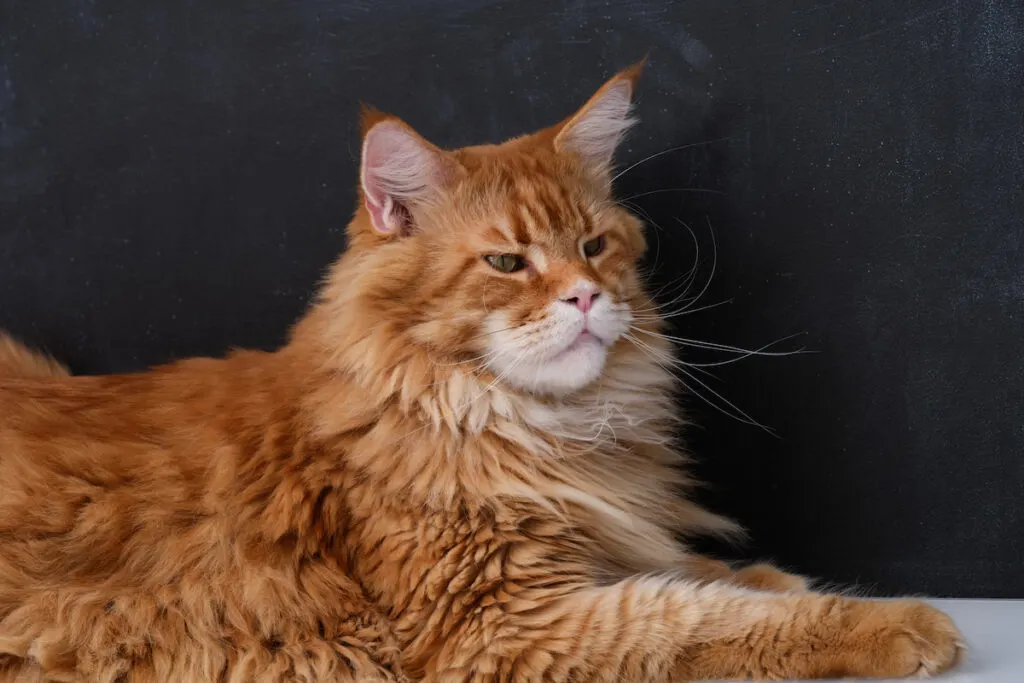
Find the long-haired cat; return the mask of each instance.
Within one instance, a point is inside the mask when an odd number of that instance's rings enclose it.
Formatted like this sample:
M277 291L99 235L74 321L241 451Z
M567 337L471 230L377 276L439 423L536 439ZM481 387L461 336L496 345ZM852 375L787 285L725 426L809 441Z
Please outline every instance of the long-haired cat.
M946 615L918 601L875 602L812 592L801 579L763 565L738 570L689 552L679 537L735 531L733 524L687 501L672 375L657 359L672 356L636 267L645 247L641 224L611 197L611 170L615 147L630 126L636 67L609 80L578 113L550 128L500 144L442 151L394 117L366 112L358 208L348 228L349 248L282 350L182 361L139 374L69 378L59 365L6 339L0 347L0 481L0 681L209 682L446 681L677 681L701 679L928 675L952 667L962 650L960 635Z

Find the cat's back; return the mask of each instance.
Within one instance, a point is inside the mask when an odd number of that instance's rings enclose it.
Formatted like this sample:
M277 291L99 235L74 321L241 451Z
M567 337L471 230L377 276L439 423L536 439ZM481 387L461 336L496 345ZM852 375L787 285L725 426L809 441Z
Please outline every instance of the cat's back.
M175 433L202 425L217 428L219 422L241 419L255 425L281 403L286 387L279 385L274 354L242 351L224 359L197 358L180 361L139 373L96 376L66 376L15 378L0 376L0 458L11 451L11 443L51 442L61 447L85 446L85 442L109 443L142 441L154 446L172 446ZM247 411L252 419L244 420Z
M0 554L0 583L14 574L2 570L7 562L18 566L18 572L85 575L105 568L89 566L89 558L103 557L102 563L113 563L136 545L154 548L180 531L196 529L196 520L213 519L220 513L214 506L218 469L231 468L257 445L271 422L284 423L288 414L286 390L275 379L273 354L245 352L223 360L199 359L184 361L142 373L110 376L0 379L0 534L8 540Z

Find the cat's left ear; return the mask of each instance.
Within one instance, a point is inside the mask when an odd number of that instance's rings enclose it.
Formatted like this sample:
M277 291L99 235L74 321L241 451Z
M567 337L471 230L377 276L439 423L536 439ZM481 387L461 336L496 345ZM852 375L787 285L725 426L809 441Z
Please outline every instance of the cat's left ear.
M363 113L363 141L361 165L361 182L362 198L375 232L383 236L401 236L413 232L417 207L436 200L450 175L451 162L444 152L423 138L401 120L364 106Z
M626 133L637 120L631 115L634 92L645 62L645 60L618 74L605 83L578 112L561 124L554 143L557 151L576 155L597 175L606 176L610 173L615 152Z

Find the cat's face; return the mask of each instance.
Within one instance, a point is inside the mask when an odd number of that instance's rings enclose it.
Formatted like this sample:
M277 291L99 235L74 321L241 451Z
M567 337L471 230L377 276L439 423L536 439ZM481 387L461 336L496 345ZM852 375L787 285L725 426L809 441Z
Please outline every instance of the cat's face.
M486 369L500 381L533 393L562 396L587 386L601 375L609 355L630 327L633 307L645 300L636 269L645 246L639 221L611 200L609 171L612 153L627 125L633 74L613 78L575 117L551 129L500 145L467 148L450 152L435 149L398 121L387 118L371 126L365 140L363 165L364 233L354 231L352 241L379 264L380 290L381 312L407 328L411 341L434 349L439 357L462 363L467 370Z
M443 240L423 240L439 248L437 274L443 278L442 297L434 303L434 319L453 325L464 319L463 349L506 382L528 391L560 395L574 391L598 379L610 350L630 327L632 305L638 294L636 264L644 248L640 226L632 216L604 196L606 190L556 155L547 156L535 149L487 159L482 164L462 162L471 170L444 213L449 215L461 205L475 204ZM493 182L497 174L507 182ZM461 154L464 161L473 151Z

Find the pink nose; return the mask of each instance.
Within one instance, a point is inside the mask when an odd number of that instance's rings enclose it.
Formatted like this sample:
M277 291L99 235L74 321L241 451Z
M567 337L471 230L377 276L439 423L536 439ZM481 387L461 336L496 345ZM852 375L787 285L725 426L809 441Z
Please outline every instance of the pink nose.
M568 293L568 296L562 299L565 302L576 306L581 312L586 313L590 310L600 293L598 289L591 285L587 285L576 287Z

